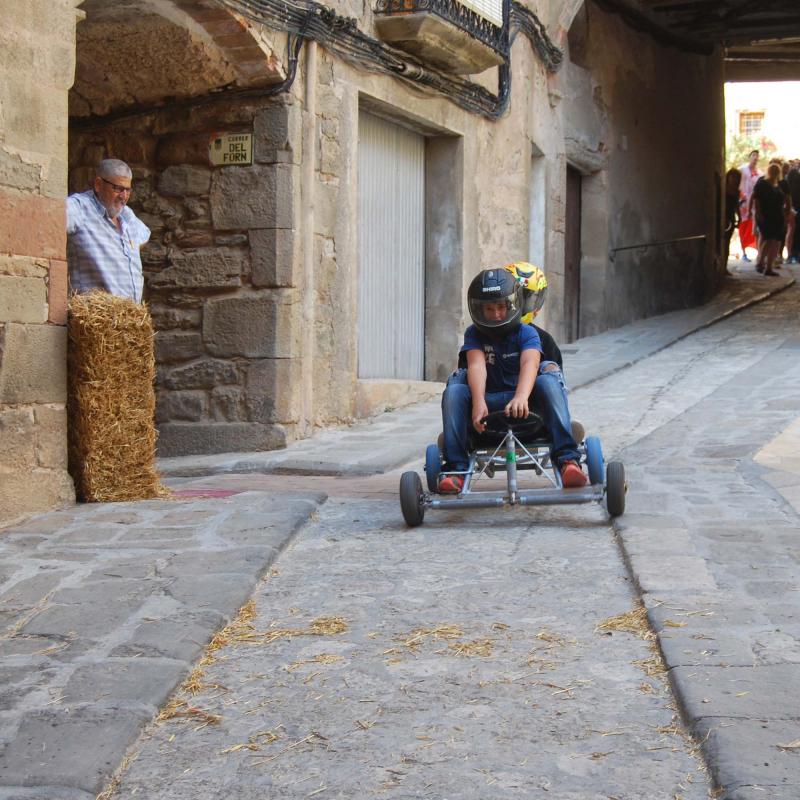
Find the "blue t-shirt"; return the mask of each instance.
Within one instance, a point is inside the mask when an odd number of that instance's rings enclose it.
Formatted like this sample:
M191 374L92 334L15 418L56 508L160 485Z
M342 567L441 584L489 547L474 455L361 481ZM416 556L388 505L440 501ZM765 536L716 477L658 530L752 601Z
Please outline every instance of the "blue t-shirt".
M532 349L542 352L541 340L534 327L529 325L521 325L514 333L497 340L491 339L480 332L475 325L471 325L465 330L464 343L459 352L464 353L469 350L483 350L486 359L487 375L486 392L515 391L517 386L520 370L521 351Z

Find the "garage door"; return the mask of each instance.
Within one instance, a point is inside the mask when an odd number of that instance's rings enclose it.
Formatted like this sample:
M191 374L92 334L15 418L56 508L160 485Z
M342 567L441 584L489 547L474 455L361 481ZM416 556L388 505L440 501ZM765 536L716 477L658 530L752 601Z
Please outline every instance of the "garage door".
M424 138L402 127L362 111L359 120L359 241L358 372L360 378L397 378L421 380L424 374L424 289L425 285L424 198Z

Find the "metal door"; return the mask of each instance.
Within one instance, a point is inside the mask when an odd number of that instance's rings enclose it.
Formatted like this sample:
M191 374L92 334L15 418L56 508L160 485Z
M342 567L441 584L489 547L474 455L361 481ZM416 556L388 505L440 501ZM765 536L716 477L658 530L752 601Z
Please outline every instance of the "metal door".
M425 243L424 238L424 137L366 112L361 112L359 118L359 254L358 331L358 375L362 378L399 378L421 380L424 375Z

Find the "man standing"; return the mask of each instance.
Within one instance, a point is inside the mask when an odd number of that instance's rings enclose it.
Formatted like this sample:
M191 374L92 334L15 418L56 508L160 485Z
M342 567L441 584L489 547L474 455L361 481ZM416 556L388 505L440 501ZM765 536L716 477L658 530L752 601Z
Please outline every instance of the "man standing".
M67 199L67 254L70 284L73 290L81 293L97 289L138 302L142 301L143 279L140 249L150 238L150 231L127 206L131 191L132 171L125 162L115 159L105 159L98 165L92 187L87 191L71 195Z
M746 247L757 247L753 227L753 221L750 211L750 201L754 186L758 179L763 174L758 170L759 150L750 151L748 162L740 167L741 177L740 191L742 196L740 214L739 236L742 249L742 257L745 262L750 260L746 254Z

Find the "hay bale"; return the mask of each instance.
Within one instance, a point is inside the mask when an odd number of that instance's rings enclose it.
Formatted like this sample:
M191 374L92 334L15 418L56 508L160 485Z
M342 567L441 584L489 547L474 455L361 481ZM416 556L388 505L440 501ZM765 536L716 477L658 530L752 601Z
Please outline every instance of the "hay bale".
M146 306L99 291L71 296L68 317L69 355L69 464L79 498L87 502L127 501L163 496L164 491L155 468L155 447L157 435L154 423L155 400L154 383L155 376L154 337L151 317Z

